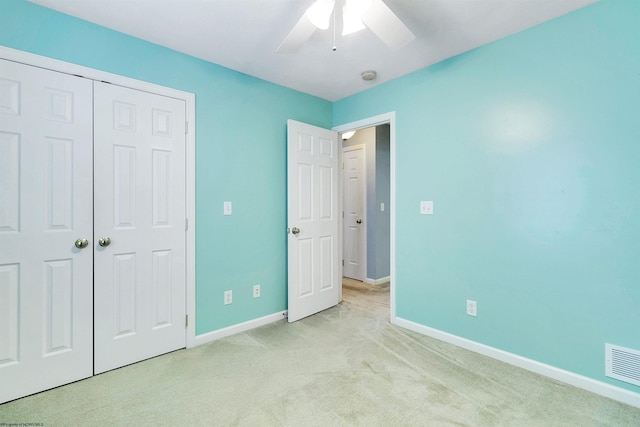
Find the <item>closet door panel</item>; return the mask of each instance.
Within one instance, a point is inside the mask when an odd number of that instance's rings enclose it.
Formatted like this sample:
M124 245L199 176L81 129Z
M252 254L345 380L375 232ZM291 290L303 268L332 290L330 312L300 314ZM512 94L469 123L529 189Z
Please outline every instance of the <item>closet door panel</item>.
M103 83L95 83L95 239L110 239L108 244L95 246L95 372L99 373L184 347L186 343L185 317L186 313L185 226L185 101Z
M92 81L85 79L0 59L0 385L0 403L91 376L93 371L93 315L92 184L93 155L92 150Z

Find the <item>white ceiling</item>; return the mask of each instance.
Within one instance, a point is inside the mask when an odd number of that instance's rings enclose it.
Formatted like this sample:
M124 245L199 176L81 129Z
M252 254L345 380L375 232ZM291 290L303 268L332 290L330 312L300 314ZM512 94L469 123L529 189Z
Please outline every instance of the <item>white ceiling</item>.
M549 20L597 1L593 0L384 0L387 5L415 34L416 40L400 50L392 51L368 29L345 37L337 36L337 51L333 53L333 30L317 31L296 54L277 54L276 49L313 0L28 0L34 3L188 54L259 78L332 101L342 98ZM361 71L375 69L379 77L373 82L364 82L360 77ZM343 0L336 0L336 9L340 10Z

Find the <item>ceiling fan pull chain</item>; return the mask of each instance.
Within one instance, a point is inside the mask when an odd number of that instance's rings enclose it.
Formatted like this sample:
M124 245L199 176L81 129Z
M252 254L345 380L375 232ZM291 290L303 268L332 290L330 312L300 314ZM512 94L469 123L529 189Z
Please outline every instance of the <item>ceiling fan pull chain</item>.
M332 50L335 52L337 50L336 41L336 8L334 8L333 13L333 46Z

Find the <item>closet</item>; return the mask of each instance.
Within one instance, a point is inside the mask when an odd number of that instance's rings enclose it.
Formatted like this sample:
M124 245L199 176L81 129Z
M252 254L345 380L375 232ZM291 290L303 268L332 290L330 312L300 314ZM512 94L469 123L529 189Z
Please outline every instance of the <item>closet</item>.
M185 139L185 101L0 59L0 403L185 347L186 340Z

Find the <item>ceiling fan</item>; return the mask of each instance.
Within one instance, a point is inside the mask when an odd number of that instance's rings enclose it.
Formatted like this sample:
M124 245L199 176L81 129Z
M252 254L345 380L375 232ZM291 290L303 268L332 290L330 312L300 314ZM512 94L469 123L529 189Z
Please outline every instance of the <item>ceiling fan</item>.
M367 27L381 39L387 46L393 50L399 49L414 40L415 36L382 0L345 0L342 8L343 28L342 32L343 36L357 32ZM334 31L335 29L335 0L315 0L294 26L277 50L278 53L294 53L310 38L317 29L325 30L329 28L332 15L334 19Z

